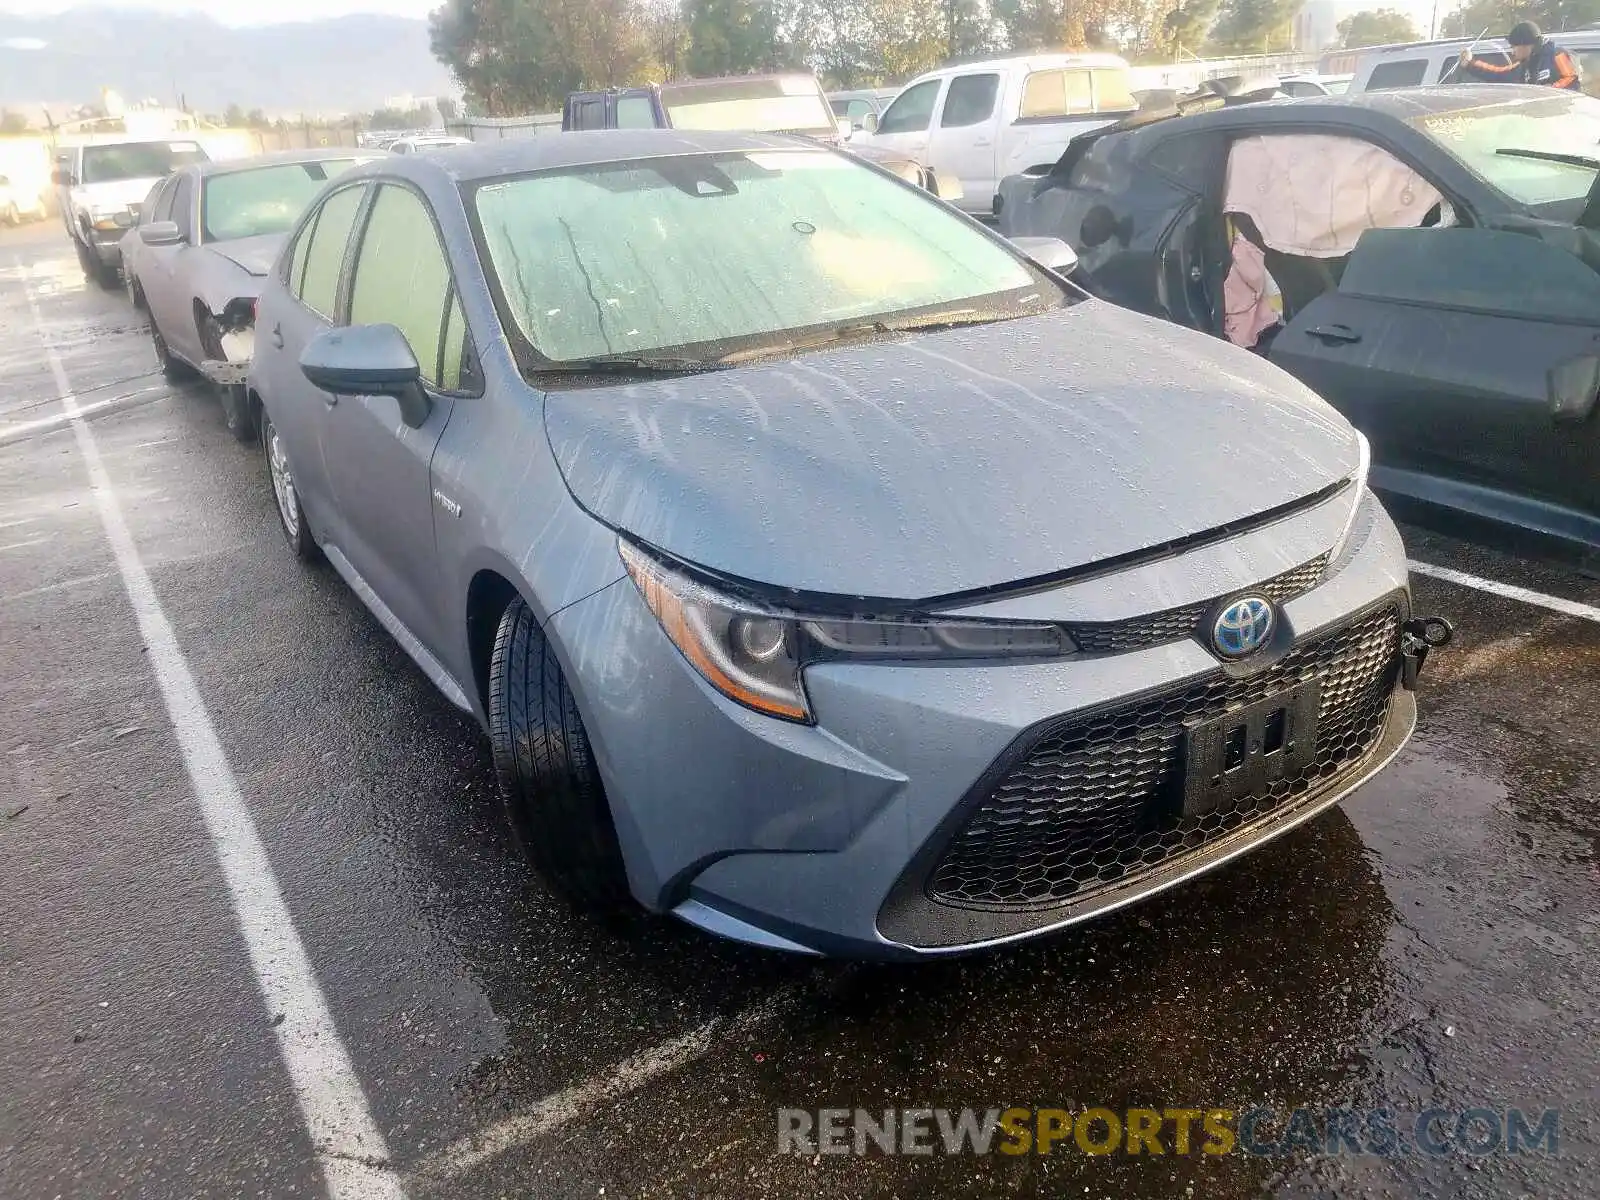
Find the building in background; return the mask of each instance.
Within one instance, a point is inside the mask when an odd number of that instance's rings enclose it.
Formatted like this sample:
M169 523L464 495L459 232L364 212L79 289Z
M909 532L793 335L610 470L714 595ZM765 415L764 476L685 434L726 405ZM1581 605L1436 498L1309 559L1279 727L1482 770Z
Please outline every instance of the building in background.
M1316 53L1339 45L1338 24L1364 9L1384 6L1380 4L1362 3L1358 0L1306 0L1295 16L1293 26L1293 49L1305 53Z

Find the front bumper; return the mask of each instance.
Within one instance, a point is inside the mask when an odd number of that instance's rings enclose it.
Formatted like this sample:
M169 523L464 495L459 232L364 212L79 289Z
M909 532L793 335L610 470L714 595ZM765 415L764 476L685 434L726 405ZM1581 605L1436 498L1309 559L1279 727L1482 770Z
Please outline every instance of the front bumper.
M253 327L245 327L221 333L214 348L219 352L219 357L208 357L202 361L199 369L204 377L223 387L233 387L246 385L253 356L255 331Z
M1314 815L1375 774L1402 747L1414 724L1415 706L1403 686L1399 625L1409 605L1403 549L1393 525L1370 498L1352 545L1319 584L1281 605L1284 645L1257 667L1224 667L1193 638L1049 663L932 665L826 664L808 669L807 687L819 725L798 726L757 715L724 699L683 662L627 579L555 615L549 627L583 711L614 813L633 891L643 903L725 936L790 950L886 959L948 954L1038 935L1127 904L1223 863ZM1376 668L1387 705L1367 726L1359 752L1278 805L1118 875L1106 886L1081 888L1058 903L953 903L929 883L955 835L994 788L997 772L1049 729L1154 695L1191 690L1223 675L1258 674L1322 635L1384 605L1395 609L1393 636ZM1242 589L1278 572L1245 564L1262 557L1238 540L1163 567L1174 578L1244 570L1217 594ZM1116 603L1129 616L1127 573L1081 584L1071 602L1090 612ZM1294 531L1274 528L1274 544L1294 541ZM1048 799L1028 819L1051 815ZM1324 536L1308 516L1308 537ZM1017 603L1048 604L1035 595Z

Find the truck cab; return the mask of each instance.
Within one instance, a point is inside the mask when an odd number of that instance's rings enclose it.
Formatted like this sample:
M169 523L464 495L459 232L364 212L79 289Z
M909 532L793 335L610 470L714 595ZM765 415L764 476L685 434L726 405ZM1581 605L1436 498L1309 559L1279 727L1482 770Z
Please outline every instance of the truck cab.
M1136 109L1128 64L1114 55L1085 53L1028 55L941 68L908 82L881 117L852 141L852 150L862 143L912 159L937 176L959 178L964 193L960 206L978 216L990 214L1001 178L1055 162L1074 136L1120 119Z
M815 74L800 72L674 81L669 83L568 94L563 111L562 131L626 128L671 128L683 130L730 130L801 135L851 152L952 203L961 196L961 183L954 174L941 176L921 166L909 156L881 147L859 146L852 141L851 121L837 117Z
M661 102L660 88L651 86L571 93L564 104L562 131L593 130L597 129L668 128L672 126Z

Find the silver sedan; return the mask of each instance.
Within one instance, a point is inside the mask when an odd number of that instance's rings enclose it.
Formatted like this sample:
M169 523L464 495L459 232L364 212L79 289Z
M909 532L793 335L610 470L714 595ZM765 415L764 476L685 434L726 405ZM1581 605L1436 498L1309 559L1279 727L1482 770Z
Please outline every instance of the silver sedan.
M122 240L122 262L132 303L148 310L150 330L160 368L173 381L201 375L219 388L230 430L243 441L255 437L243 386L254 350L255 300L285 238L307 204L327 182L355 165L372 160L378 152L339 149L291 151L242 160L199 163L180 169L157 184L140 207L139 223Z

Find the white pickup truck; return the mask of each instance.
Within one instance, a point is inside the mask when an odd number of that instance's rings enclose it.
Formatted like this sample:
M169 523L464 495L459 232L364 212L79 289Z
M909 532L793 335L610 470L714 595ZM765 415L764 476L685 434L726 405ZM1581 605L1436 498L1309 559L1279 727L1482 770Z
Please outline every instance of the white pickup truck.
M1036 54L947 67L920 76L907 84L875 123L869 115L863 129L851 138L851 147L866 144L899 152L940 177L959 178L963 195L957 205L974 214L990 214L1000 179L1035 166L1054 164L1074 136L1119 119L1138 107L1130 88L1129 64L1112 54Z
M162 138L150 140L84 143L61 148L53 175L65 230L72 240L85 275L109 290L120 286L121 238L137 222L139 205L159 180L180 166L209 159L203 148L194 140Z

